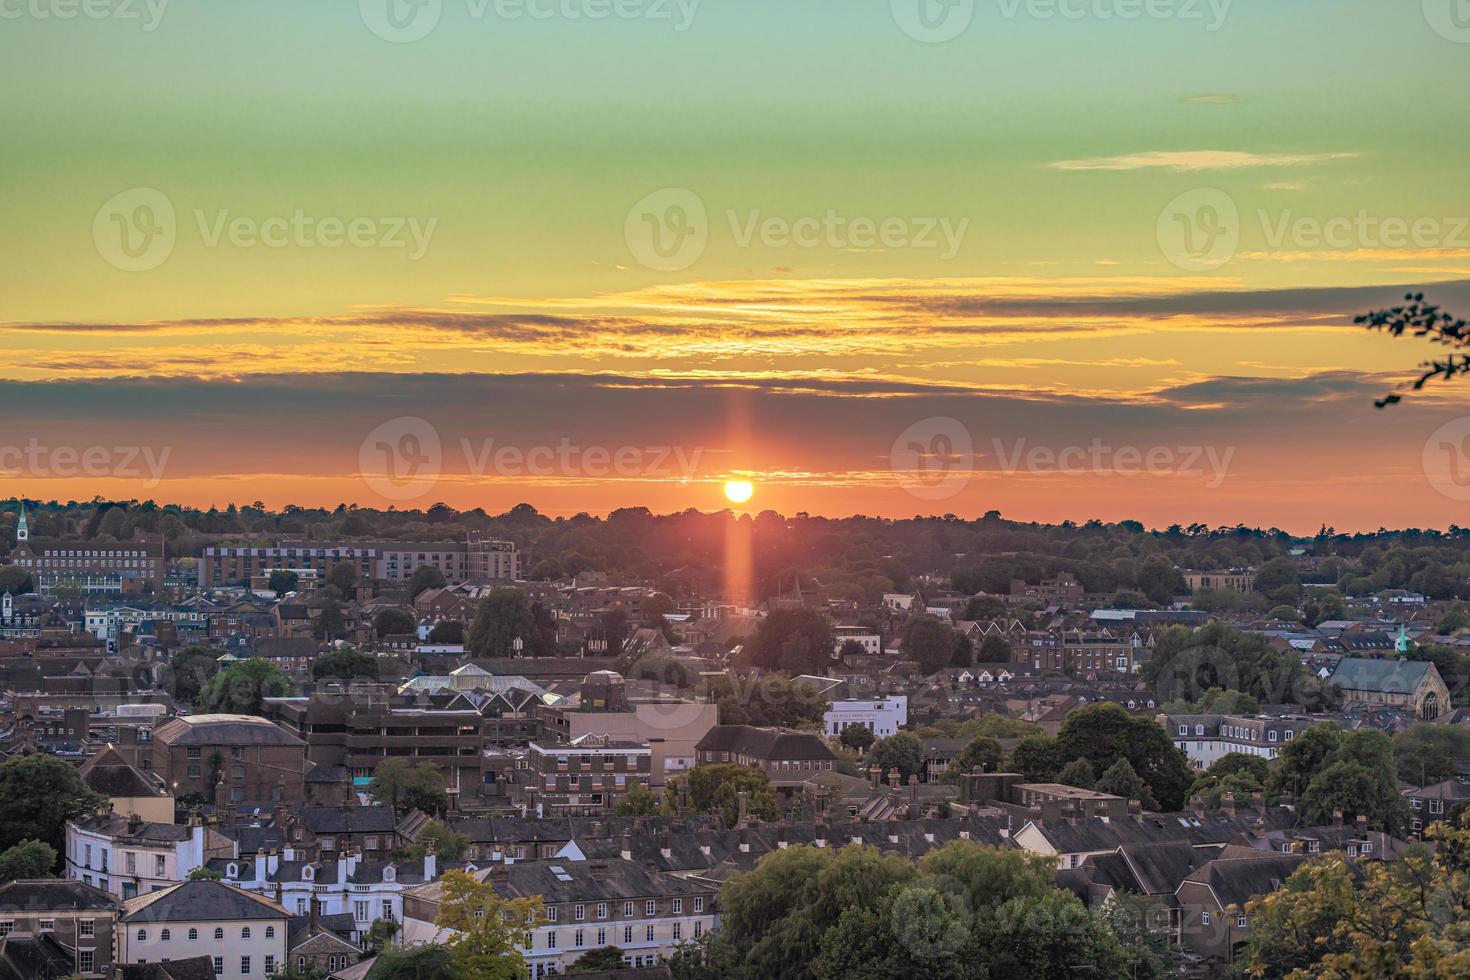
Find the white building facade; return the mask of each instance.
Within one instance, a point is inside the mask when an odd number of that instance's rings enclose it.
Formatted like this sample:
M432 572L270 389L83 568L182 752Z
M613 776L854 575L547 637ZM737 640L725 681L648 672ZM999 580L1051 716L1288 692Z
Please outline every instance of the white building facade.
M846 727L856 724L867 725L877 739L890 736L907 724L907 695L890 695L879 699L862 699L852 698L833 701L829 709L824 715L824 731L831 736L839 736Z

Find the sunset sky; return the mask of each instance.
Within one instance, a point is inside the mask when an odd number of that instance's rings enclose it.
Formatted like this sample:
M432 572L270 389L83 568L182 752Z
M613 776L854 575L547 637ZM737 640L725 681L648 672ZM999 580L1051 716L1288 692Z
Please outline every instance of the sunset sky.
M0 316L5 496L150 498L201 505L243 502L506 508L523 500L550 514L722 507L726 479L752 480L751 510L899 516L1000 510L1007 518L1270 524L1301 532L1468 523L1470 381L1374 409L1434 348L1363 331L1351 317L1419 289L1455 311L1470 310L1470 134L1464 124L1470 41L1434 0L1175 0L1160 17L1119 18L1127 0L1052 3L976 0L970 21L915 21L912 0L460 0L210 4L99 0L101 16L60 19L58 0L30 0L0 9L8 96L0 105Z

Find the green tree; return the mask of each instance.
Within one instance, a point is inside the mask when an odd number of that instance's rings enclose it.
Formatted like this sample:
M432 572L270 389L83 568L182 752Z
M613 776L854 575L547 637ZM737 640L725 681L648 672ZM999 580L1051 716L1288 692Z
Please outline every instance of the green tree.
M26 841L46 842L56 853L64 852L65 821L90 813L106 802L106 798L88 789L83 783L76 767L55 756L40 753L28 756L11 758L0 764L0 848L8 849Z
M288 696L294 692L294 684L270 661L258 657L234 662L210 679L200 692L198 703L201 710L209 713L262 714L263 698Z
M1268 790L1274 797L1287 792L1296 796L1299 810L1308 823L1327 823L1339 810L1347 820L1366 815L1373 828L1399 834L1408 822L1407 803L1399 791L1397 767L1388 735L1368 729L1349 732L1331 723L1312 725L1283 746L1268 783Z
M388 756L378 764L368 785L368 791L374 800L390 807L397 813L417 809L432 815L444 812L446 805L445 780L434 763L426 762L415 765L402 756Z
M340 561L332 566L328 572L325 584L337 588L344 598L353 595L358 585L359 575L357 568L354 563L347 561Z
M935 616L925 614L912 617L908 620L903 634L902 647L904 659L916 662L925 674L931 674L951 665L960 642L964 637L947 623Z
M28 570L20 566L14 565L0 566L0 594L8 592L15 596L34 592L34 583Z
M391 946L393 939L401 929L399 923L390 919L378 919L373 921L364 938L368 952L374 955L381 954Z
M422 861L427 854L430 842L434 845L434 853L440 861L453 863L461 860L467 852L470 844L468 837L455 831L447 825L438 820L430 820L419 833L418 839L405 850L406 855L413 860Z
M1159 980L1167 974L1170 961L1169 937L1170 926L1168 910L1155 900L1127 891L1120 891L1114 895L1101 914L1104 922L1122 947L1128 965L1126 975L1133 980Z
M217 658L224 652L219 648L199 645L189 645L173 653L168 664L160 673L160 687L177 700L186 703L196 703L202 688L220 671Z
M690 805L696 813L719 814L727 827L733 827L738 820L739 792L747 792L747 811L750 816L766 821L776 820L779 815L779 805L765 773L760 770L732 764L696 765L665 782L662 808L669 813L677 812L678 788L681 783L688 783Z
M1174 744L1162 727L1150 717L1130 715L1118 705L1108 702L1089 705L1066 715L1056 741L1058 757L1063 760L1085 758L1092 764L1094 772L1108 768L1119 758L1127 759L1134 770L1148 786L1154 799L1166 810L1176 810L1184 806L1186 793L1193 780L1193 774L1186 756Z
M462 980L462 976L457 972L454 961L448 948L444 945L431 943L411 946L390 946L383 948L374 961L365 980Z
M1004 751L996 739L986 736L977 736L968 743L946 770L943 777L946 782L955 782L964 774L969 773L977 768L988 773L1001 771Z
M840 646L838 652L840 658L846 660L851 657L862 656L867 653L862 643L855 639L849 638L843 641Z
M1008 770L1021 773L1028 782L1053 782L1065 763L1061 760L1056 740L1044 735L1031 735L1023 738L1012 751L1007 766Z
M1182 575L1172 562L1159 556L1151 556L1140 566L1138 574L1138 587L1150 601L1161 606L1168 605L1176 595L1181 595L1187 593L1187 586Z
M1155 810L1158 806L1149 787L1138 775L1126 758L1121 758L1099 776L1093 787L1096 791L1132 800L1139 800L1144 809Z
M903 783L907 783L910 776L919 776L923 769L923 748L921 740L911 732L899 731L874 743L867 755L869 766L878 766L885 778L891 769L898 769Z
M541 896L511 899L498 895L490 883L479 881L461 870L448 870L440 878L440 904L435 926L452 932L447 944L457 975L482 980L518 980L526 976L527 968L518 946L524 931L546 923Z
M740 724L761 727L816 728L821 721L831 702L810 686L777 673L744 676L729 674L710 679L709 695L720 706L720 719L723 724Z
M1010 641L999 635L991 634L985 638L980 647L978 658L978 662L987 664L1002 663L1010 663L1013 659L1013 651Z
M223 879L223 873L202 866L192 870L188 875L186 880L193 881L218 881Z
M768 670L781 670L793 674L823 674L830 666L836 645L830 619L814 609L775 609L759 624L754 635L744 647L741 657L747 665Z
M462 622L451 620L444 620L435 624L429 633L428 642L432 644L453 645L465 643L465 628Z
M518 589L503 587L494 589L479 601L474 619L469 628L466 641L466 652L474 658L507 658L519 655L531 656L535 645L536 624L529 595Z
M914 867L906 859L868 846L848 846L834 852L831 848L793 847L774 851L763 856L752 871L734 874L721 891L722 921L720 941L739 958L735 976L776 980L807 980L813 962L822 952L823 938L847 909L876 910L883 895L893 886L914 878Z
M866 751L876 740L870 725L858 723L846 725L842 730L839 740L842 745L861 751Z
M605 946L585 952L573 962L568 969L568 974L605 971L621 971L626 968L623 962L624 953L621 948L614 946Z
M634 816L653 815L657 813L659 808L659 798L648 788L640 784L636 784L628 788L623 796L614 806L614 814L621 816Z
M442 571L436 567L429 565L419 565L410 576L408 587L408 594L415 599L422 593L430 589L444 588L447 583Z
M1392 748L1397 770L1401 778L1416 786L1423 787L1454 778L1458 772L1457 758L1470 758L1470 733L1456 726L1440 724L1420 723L1393 737Z
M57 861L57 850L47 843L36 839L26 839L12 846L0 853L0 881L8 881L20 879L35 879L52 877Z
M320 640L332 640L344 637L348 628L348 622L341 603L335 599L329 599L322 607L320 612L313 622L313 635Z
M358 678L376 680L380 679L379 658L376 654L358 650L348 645L331 650L315 659L311 666L312 678L318 680L332 678L343 680L350 680Z
M1289 558L1281 557L1272 559L1262 564L1257 570L1254 581L1254 591L1267 596L1274 601L1294 604L1300 593L1301 587L1300 575L1296 564Z
M962 619L968 620L988 620L1003 617L1007 611L1004 602L996 596L988 595L971 597L967 602Z
M374 618L374 630L380 639L389 635L400 634L415 634L418 626L417 618L410 611L397 607L385 607L378 612Z
M1071 893L1053 890L1039 897L1012 899L995 911L992 927L985 932L991 941L985 961L989 976L1036 980L1075 976L1079 964L1085 965L1090 976L1119 978L1127 976L1128 958L1122 946L1100 914L1088 909Z
M288 569L273 569L269 576L267 584L267 588L279 596L296 591L299 585L299 577L297 573Z
M1095 770L1092 765L1087 759L1078 757L1066 764L1057 776L1057 782L1081 789L1091 790L1096 780Z

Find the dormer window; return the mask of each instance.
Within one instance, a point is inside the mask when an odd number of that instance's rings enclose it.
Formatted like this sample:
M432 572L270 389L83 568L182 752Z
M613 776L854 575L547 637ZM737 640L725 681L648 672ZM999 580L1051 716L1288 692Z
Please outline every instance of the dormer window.
M310 866L302 867L301 876L304 881L312 881L314 873L313 870Z
M395 869L391 866L384 868L383 877L385 882L391 882L395 880Z

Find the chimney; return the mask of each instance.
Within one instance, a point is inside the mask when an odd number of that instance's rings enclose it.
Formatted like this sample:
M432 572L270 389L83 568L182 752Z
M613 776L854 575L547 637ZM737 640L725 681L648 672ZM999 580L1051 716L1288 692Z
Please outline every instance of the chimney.
M876 789L880 787L882 779L882 772L880 767L875 764L870 766L868 770L871 788Z
M267 859L264 851L258 849L255 853L253 859L254 870L253 875L253 881L263 883L267 877Z
M141 829L143 825L143 821L140 815L134 811L128 814L127 829L128 834L133 835L137 834Z
M431 838L425 842L423 873L425 881L433 880L437 875L437 858L435 841Z
M1358 814L1355 819L1355 828L1359 834L1366 834L1369 828L1367 814Z
M910 800L913 801L917 800L917 789L919 782L917 775L911 774L908 779L909 792Z
M680 818L687 818L690 811L688 779L678 780L677 789L677 813Z
M699 849L706 857L711 855L712 850L713 832L707 828L702 828L697 831L697 837Z
M311 931L315 931L319 922L319 900L314 896L309 897L309 924Z
M1279 799L1279 806L1290 811L1294 811L1295 807L1294 802L1294 795L1290 793L1282 793Z
M1221 796L1221 808L1230 818L1234 818L1236 814L1236 800L1233 792L1228 791Z
M748 826L749 820L748 808L749 798L749 792L743 789L738 792L737 828L744 828Z
M626 829L622 834L620 856L624 860L632 861L632 832Z
M663 858L670 859L672 855L671 842L671 834L666 830L661 833L659 838L660 852Z
M274 889L274 901L278 904L283 904L283 885L280 881L276 881Z
M269 852L267 857L266 868L267 872L272 875L276 873L279 867L279 857L276 850L273 846Z
M1130 817L1137 821L1142 822L1142 814L1141 801L1137 799L1128 799L1128 812Z
M738 848L741 853L750 853L750 834L748 828L741 828L738 839Z
M1332 816L1332 826L1335 828L1342 828L1344 821L1344 816L1343 811L1339 809L1334 809Z
M897 767L891 767L888 771L887 777L889 786L896 788L901 786L901 774Z

